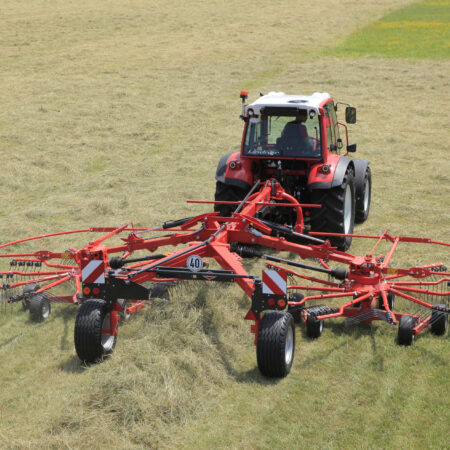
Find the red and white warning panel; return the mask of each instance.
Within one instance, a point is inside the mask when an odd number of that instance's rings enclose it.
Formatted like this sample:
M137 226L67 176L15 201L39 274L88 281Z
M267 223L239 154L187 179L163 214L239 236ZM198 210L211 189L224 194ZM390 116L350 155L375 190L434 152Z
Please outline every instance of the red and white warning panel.
M105 265L103 260L91 260L86 262L82 261L81 265L82 277L82 282L87 283L105 284Z
M287 291L287 273L268 269L263 271L262 278L262 294L282 295L286 295Z

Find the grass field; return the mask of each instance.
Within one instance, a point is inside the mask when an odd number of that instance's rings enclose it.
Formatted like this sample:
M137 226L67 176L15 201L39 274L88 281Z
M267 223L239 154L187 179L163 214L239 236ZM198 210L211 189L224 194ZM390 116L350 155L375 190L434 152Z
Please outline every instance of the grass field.
M212 199L214 192L214 172L220 156L239 148L241 131L239 89L250 89L250 99L270 90L294 93L330 92L334 98L358 106L358 123L350 128L351 140L358 143L357 157L370 159L373 176L372 215L357 231L374 234L388 228L392 233L425 236L448 241L450 237L448 144L449 62L447 35L411 23L448 23L447 1L412 2L405 0L347 1L327 0L301 5L293 0L260 3L138 0L101 2L46 0L23 2L0 0L0 159L2 166L0 243L35 234L100 225L117 225L132 220L136 226L149 226L206 210L203 206L186 204L186 199ZM346 329L340 320L329 323L319 341L307 340L302 326L297 329L296 356L291 374L284 380L268 380L259 375L248 322L242 321L250 302L237 287L196 286L173 292L170 301L158 301L121 327L114 356L102 364L82 368L73 348L74 306L56 304L48 321L38 325L30 323L26 314L16 308L0 316L0 447L7 448L430 448L449 448L449 340L424 333L411 349L397 347L396 330L383 323ZM422 260L449 263L445 250L404 245L395 262L410 265ZM62 249L86 243L73 238L62 238ZM387 51L383 39L395 39L401 40L395 50ZM357 255L368 248L364 242L355 242L350 250ZM261 266L248 264L248 270L256 274ZM422 44L425 35L431 40L425 52Z

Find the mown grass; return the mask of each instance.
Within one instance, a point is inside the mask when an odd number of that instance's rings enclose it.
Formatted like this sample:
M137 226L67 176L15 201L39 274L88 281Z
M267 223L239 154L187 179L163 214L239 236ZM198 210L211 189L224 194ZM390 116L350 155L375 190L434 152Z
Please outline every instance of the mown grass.
M325 91L358 107L358 123L350 129L351 140L358 143L358 156L371 160L374 184L371 217L358 231L375 234L387 228L394 234L424 235L449 241L450 217L446 202L450 193L445 111L448 101L448 59L432 60L319 56L317 52L342 38L344 30L357 30L409 1L346 2L347 8L336 8L333 0L302 6L291 0L244 5L240 2L200 2L112 1L105 4L54 2L36 1L28 3L2 1L0 75L4 89L0 90L0 156L3 167L0 218L1 242L34 234L99 225L117 225L131 220L137 225L150 226L203 211L205 207L185 204L188 198L211 199L214 191L214 173L219 156L239 148L241 130L239 89L251 88L251 98L269 90L305 93ZM448 336L439 339L426 332L411 349L399 348L395 342L396 330L383 323L346 329L340 320L329 323L318 341L307 340L302 327L297 328L296 358L290 376L283 380L267 380L258 373L248 322L242 320L250 303L237 286L198 285L174 290L169 302L157 301L121 327L115 354L101 365L81 367L73 349L73 329L76 307L56 304L48 322L35 325L17 307L0 316L0 443L5 448L92 448L195 447L443 448L448 440ZM395 263L449 261L446 249L404 245ZM85 245L88 239L74 235L58 239L58 248ZM352 253L362 254L370 245L354 241ZM261 264L245 262L250 273L260 274ZM317 32L321 24L327 24L327 33ZM34 249L31 243L20 248Z
M395 58L431 58L437 59L450 57L450 3L446 0L428 0L406 6L385 16L379 20L367 26L348 37L341 44L334 48L327 49L325 53L340 56L359 56L366 55Z

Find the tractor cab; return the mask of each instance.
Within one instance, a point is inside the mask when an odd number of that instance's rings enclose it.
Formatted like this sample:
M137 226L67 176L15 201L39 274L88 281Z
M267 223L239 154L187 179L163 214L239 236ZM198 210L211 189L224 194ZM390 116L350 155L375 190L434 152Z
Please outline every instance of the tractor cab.
M337 153L343 147L339 132L339 125L346 126L338 121L336 115L336 106L328 93L315 93L310 96L288 95L281 92L270 92L249 105L245 105L246 93L242 92L241 97L243 104L243 113L241 117L245 122L241 151L241 156L255 158L297 159L326 160L328 152ZM348 122L352 123L356 121L356 108L347 107L346 118ZM354 147L349 146L347 141L347 150L352 151Z

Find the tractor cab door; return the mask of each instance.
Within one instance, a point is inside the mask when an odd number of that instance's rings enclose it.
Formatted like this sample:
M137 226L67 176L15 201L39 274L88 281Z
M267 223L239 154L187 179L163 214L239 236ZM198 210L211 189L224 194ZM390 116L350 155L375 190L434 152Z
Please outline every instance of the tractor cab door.
M336 154L338 150L338 146L339 132L338 124L334 103L331 99L324 107L324 119L327 136L327 150Z

